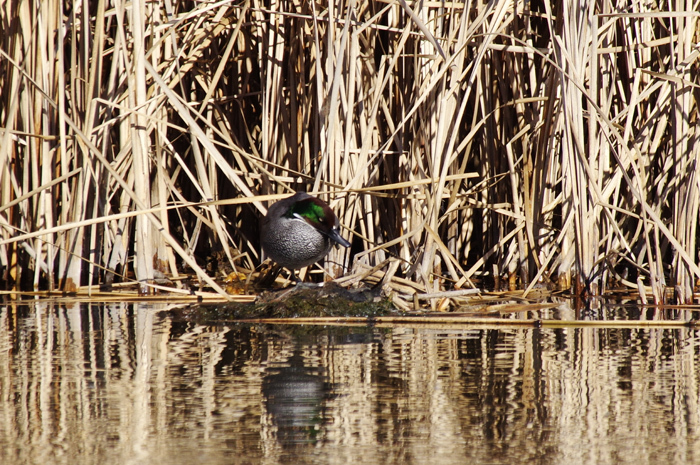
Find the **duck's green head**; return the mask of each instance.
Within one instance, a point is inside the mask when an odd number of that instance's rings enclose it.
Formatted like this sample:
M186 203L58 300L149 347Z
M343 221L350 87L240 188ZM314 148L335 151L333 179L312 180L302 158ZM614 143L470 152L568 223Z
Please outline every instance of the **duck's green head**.
M309 197L298 200L291 204L286 216L290 218L297 218L304 219L312 225L326 224L330 218L335 216L329 206L317 198L309 196ZM330 216L326 209L326 208L330 211ZM332 228L333 224L330 225Z
M285 216L291 219L295 218L303 220L337 243L346 247L352 245L339 234L339 222L337 217L329 205L320 199L312 196L304 192L299 192L291 198L292 202Z

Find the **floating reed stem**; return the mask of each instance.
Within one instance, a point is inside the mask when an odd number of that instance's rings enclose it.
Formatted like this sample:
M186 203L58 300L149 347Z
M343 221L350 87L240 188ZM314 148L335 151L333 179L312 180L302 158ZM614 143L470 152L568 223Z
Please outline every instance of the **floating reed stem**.
M338 325L361 326L370 325L380 327L390 325L399 325L403 327L415 325L451 325L485 327L491 326L500 327L566 328L696 328L700 324L696 321L642 320L598 320L594 321L580 320L571 321L559 320L510 319L483 317L446 316L442 314L438 316L407 316L353 317L340 318L336 317L307 317L252 319L233 320L237 323L271 324L308 325Z

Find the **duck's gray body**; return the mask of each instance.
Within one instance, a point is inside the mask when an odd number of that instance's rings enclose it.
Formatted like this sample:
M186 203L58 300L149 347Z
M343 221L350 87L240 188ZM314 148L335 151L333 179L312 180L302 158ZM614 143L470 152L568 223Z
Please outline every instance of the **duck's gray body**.
M280 265L293 270L298 269L311 265L326 256L334 243L349 247L350 243L339 235L339 223L338 219L329 206L323 201L304 192L297 192L295 195L277 202L270 207L262 222L261 235L261 245L266 255Z

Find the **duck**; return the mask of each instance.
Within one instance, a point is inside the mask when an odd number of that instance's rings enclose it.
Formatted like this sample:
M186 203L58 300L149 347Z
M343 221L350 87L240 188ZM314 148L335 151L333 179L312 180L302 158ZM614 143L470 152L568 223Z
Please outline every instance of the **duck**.
M339 230L339 220L329 205L322 200L305 192L297 192L290 197L281 200L270 206L261 224L261 244L265 255L281 266L293 271L312 265L326 256L334 245L339 245L347 248L351 246L350 242L341 236Z

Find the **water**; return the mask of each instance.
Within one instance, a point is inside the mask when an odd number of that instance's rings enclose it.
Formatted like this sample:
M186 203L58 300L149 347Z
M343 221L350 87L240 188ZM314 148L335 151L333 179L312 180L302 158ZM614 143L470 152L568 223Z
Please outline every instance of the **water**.
M120 304L108 305L69 305L0 306L0 464L250 464L265 463L326 464L461 464L465 463L602 464L700 463L700 339L697 329L656 329L476 327L447 326L343 327L199 324L175 319L163 306Z

